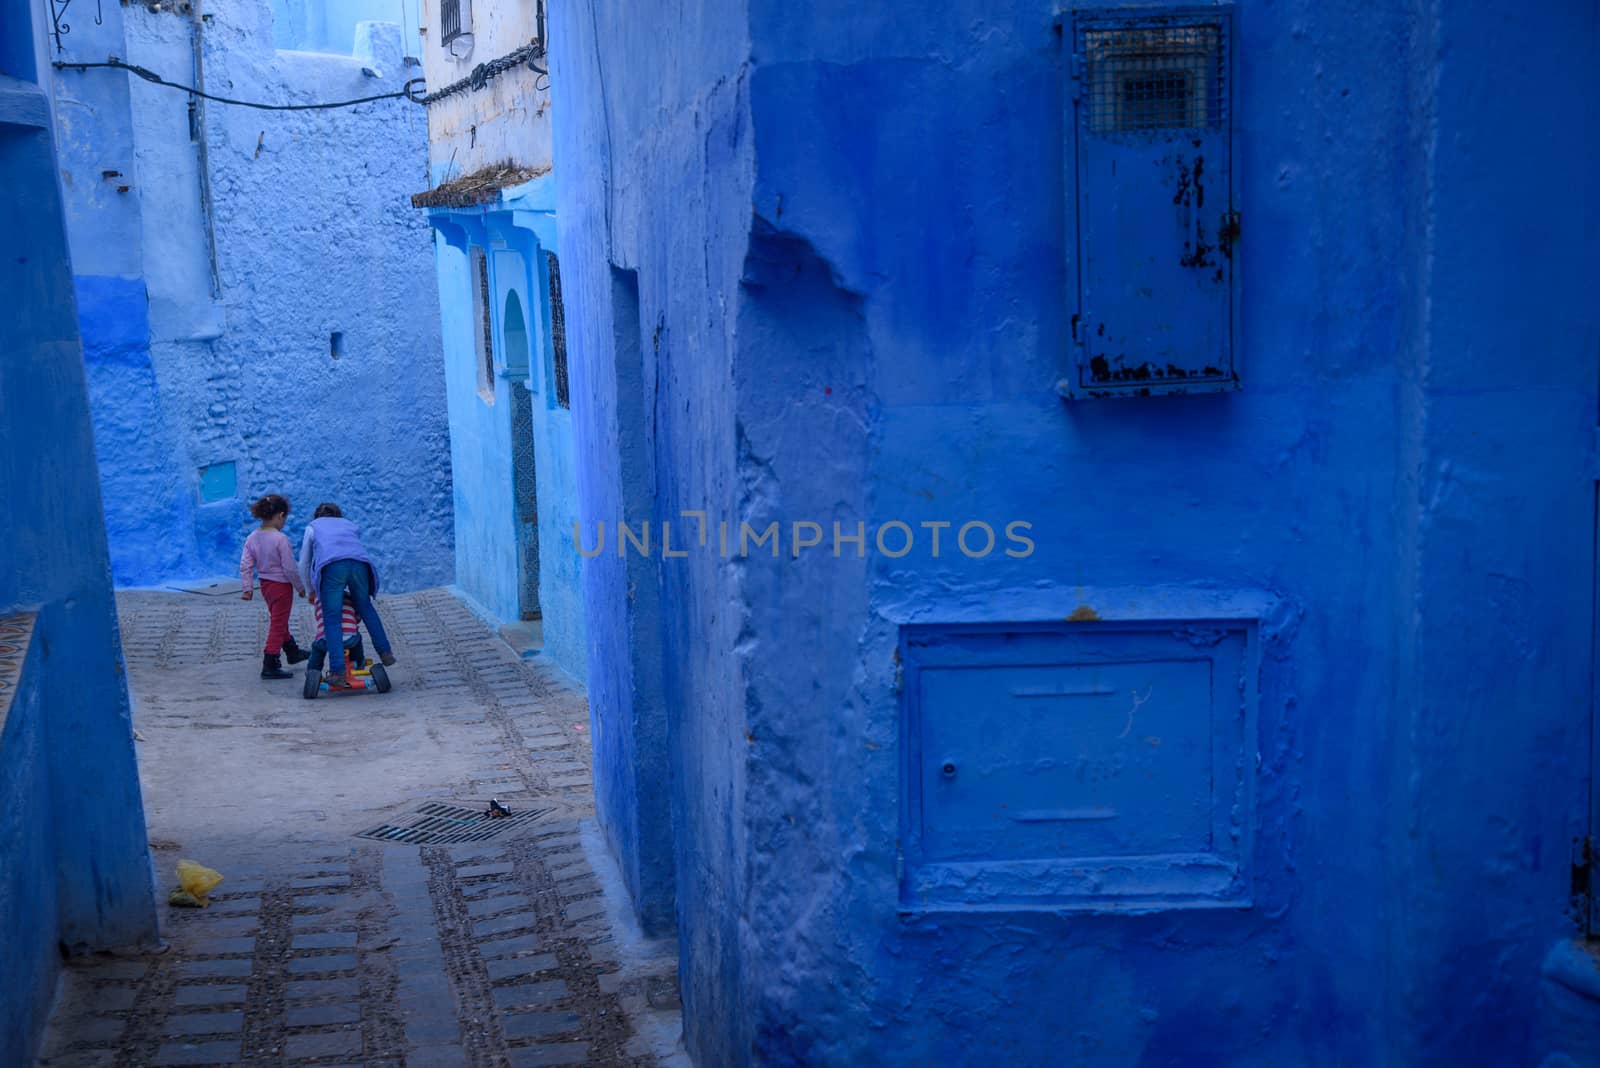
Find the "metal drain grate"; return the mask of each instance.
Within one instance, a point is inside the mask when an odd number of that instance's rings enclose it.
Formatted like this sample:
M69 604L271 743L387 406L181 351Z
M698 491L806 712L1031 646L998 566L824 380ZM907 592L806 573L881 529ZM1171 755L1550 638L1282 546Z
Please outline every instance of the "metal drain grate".
M415 813L392 823L387 823L360 833L357 837L389 842L423 845L479 842L491 839L511 829L524 826L552 812L553 808L527 808L513 811L510 816L490 817L485 810L438 802L424 803Z

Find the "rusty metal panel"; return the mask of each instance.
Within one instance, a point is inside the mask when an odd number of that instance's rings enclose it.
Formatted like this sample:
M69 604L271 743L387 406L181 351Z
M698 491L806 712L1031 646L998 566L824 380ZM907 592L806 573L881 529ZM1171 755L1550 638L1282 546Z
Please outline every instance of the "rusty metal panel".
M1137 14L1080 11L1073 17L1070 112L1074 240L1069 242L1076 312L1072 319L1072 366L1061 392L1074 397L1231 390L1239 387L1235 350L1238 217L1232 179L1232 18L1227 8L1183 9Z

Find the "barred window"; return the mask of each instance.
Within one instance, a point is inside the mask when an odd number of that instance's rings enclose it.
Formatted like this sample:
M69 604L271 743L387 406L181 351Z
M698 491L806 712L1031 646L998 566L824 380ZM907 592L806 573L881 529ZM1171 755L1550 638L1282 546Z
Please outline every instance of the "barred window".
M447 46L461 36L463 32L462 17L462 5L461 0L441 0L440 14L441 32L441 44Z
M474 345L476 350L478 386L479 395L487 403L494 403L494 355L489 276L486 255L481 248L474 247L471 253L473 280Z
M551 329L552 375L555 385L555 399L558 407L570 409L568 365L559 264L555 254L546 252L548 280L548 289Z

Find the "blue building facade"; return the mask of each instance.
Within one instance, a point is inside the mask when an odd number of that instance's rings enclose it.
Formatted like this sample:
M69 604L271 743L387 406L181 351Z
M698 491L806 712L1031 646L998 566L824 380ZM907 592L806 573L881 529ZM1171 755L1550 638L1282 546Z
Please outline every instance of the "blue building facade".
M0 1063L30 1064L55 988L61 954L146 945L157 938L151 871L111 584L52 128L47 56L33 5L8 0L0 6L0 204L11 221L0 263L0 284L12 302L0 325L0 488L9 504L0 525L6 565L0 572L0 903Z
M435 263L442 324L454 485L456 588L524 654L543 657L580 685L587 681L587 643L581 583L585 562L573 549L578 479L568 361L551 136L551 95L545 52L546 30L542 4L455 4L426 0L422 6L423 33L422 67L427 83L429 187L411 198L435 230Z
M1592 4L1520 16L1491 5L1240 4L1067 12L1036 2L868 5L727 0L679 8L556 0L550 15L561 238L584 539L613 534L585 571L597 808L646 926L677 923L688 1047L703 1064L1583 1064L1596 990L1571 963L1585 907L1581 845L1591 832L1597 314L1581 269L1596 236L1596 111L1566 91L1594 69ZM648 522L656 550L618 549L617 524Z
M539 651L579 683L586 675L580 556L572 550L571 533L577 521L576 476L562 313L553 176L522 179L466 198L483 202L437 204L426 209L437 234L436 255L444 346L455 499L456 585L490 620L538 622Z
M293 539L317 502L334 499L361 525L393 591L446 584L453 573L449 444L429 232L406 202L425 169L426 116L414 102L395 98L332 110L267 111L199 99L120 70L68 67L53 72L58 140L115 581L120 585L156 585L235 572L241 541L253 524L247 505L265 492L285 493L295 505L288 530ZM196 13L174 5L108 5L98 19L77 17L52 58L70 64L119 57L180 85L203 85L220 96L270 104L310 104L396 93L411 76L399 20L349 24L345 9L322 13L347 19L337 54L277 50L272 4L255 0Z

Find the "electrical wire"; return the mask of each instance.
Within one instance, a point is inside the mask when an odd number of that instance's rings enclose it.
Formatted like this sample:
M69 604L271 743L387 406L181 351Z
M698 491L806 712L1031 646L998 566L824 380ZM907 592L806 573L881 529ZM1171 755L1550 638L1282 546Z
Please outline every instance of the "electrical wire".
M524 64L539 76L535 83L535 91L542 91L548 87L548 71L533 61L546 55L543 42L537 39L497 59L478 64L467 77L423 96L411 98L425 105L431 104L460 92L481 90L497 76ZM544 79L545 85L538 85L538 79Z
M220 103L272 111L293 111L338 109L381 100L404 98L420 104L424 99L419 93L426 86L423 78L410 79L401 90L343 101L306 104L271 104L225 97L205 92L196 88L167 80L146 68L112 57L104 62L54 62L55 69L72 69L81 70L104 68L125 70L151 83L184 91L198 97Z

